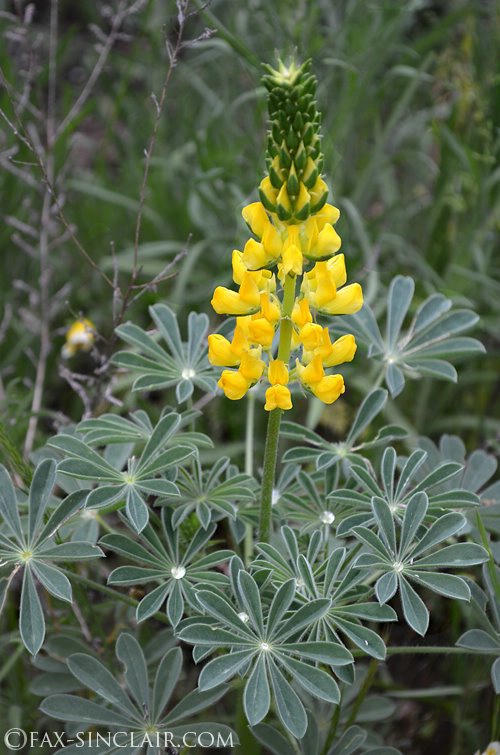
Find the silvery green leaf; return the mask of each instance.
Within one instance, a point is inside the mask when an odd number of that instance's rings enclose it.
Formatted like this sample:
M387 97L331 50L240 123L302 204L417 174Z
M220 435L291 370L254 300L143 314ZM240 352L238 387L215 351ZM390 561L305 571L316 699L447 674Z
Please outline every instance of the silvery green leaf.
M339 703L340 697L340 691L335 681L330 675L314 666L295 659L280 655L280 662L292 676L295 681L308 692L317 698L335 704Z
M271 682L274 694L274 698L279 718L287 730L295 737L301 739L304 735L307 728L307 717L303 706L299 698L286 679L273 662L271 662L269 667Z
M413 297L415 285L412 279L408 277L398 276L392 280L389 288L387 310L386 333L386 343L390 351L395 346L405 317L407 313Z
M375 592L378 600L383 604L389 601L395 594L398 588L398 583L397 574L393 571L389 571L377 580L375 587Z
M43 643L45 635L45 623L42 608L30 567L26 566L24 570L20 603L20 611L19 628L22 641L26 648L32 655L36 656Z
M72 603L72 594L71 585L67 577L58 569L42 561L32 559L30 566L34 574L46 590L57 598Z
M77 653L70 656L67 661L68 667L72 674L86 687L92 690L122 711L137 720L137 710L114 677L105 666L92 656L82 653Z
M358 410L346 440L347 444L352 444L371 423L382 410L386 403L388 394L384 389L378 388L372 391L364 398Z
M40 710L53 718L60 720L84 724L116 726L123 726L127 731L130 726L130 717L122 714L114 710L108 710L102 705L83 698L79 696L64 694L50 696L44 700L40 706Z
M8 472L4 466L0 465L0 514L14 537L20 545L24 545L25 541L18 509L16 494Z
M500 658L497 658L494 662L491 669L491 677L493 686L496 694L500 694Z
M248 649L244 649L220 656L212 660L204 666L200 674L198 682L200 690L204 691L210 689L228 681L236 675L248 662L253 657L254 652Z
M147 668L143 652L138 642L132 635L122 632L118 638L115 650L117 658L123 665L125 669L125 677L129 690L136 701L141 711L145 705L148 710L150 706L150 695Z
M445 547L436 552L418 559L414 564L415 568L430 567L446 568L468 566L479 564L486 562L489 558L488 553L483 547L473 543L457 543Z
M44 514L50 501L50 499L55 480L56 465L54 460L50 459L44 459L37 467L34 473L30 487L28 502L28 530L29 542L33 541L43 521Z
M262 652L259 656L247 681L245 686L243 698L243 704L246 716L250 726L256 725L267 715L270 705L270 694L269 683L267 678L265 654Z
M174 647L169 650L163 657L158 667L155 677L153 689L152 706L153 716L160 717L174 692L181 673L182 665L182 652L180 648Z
M421 572L414 569L407 573L409 578L418 583L441 595L454 599L469 601L471 596L470 590L466 582L458 576L442 573L428 572Z
M483 630L479 629L472 629L474 630L469 630L463 634L456 643L457 646L467 648L478 652L491 653L489 652L500 653L500 638L494 637Z
M403 611L406 620L409 626L420 635L424 636L427 630L429 622L429 613L427 608L422 600L405 578L400 578L399 585Z

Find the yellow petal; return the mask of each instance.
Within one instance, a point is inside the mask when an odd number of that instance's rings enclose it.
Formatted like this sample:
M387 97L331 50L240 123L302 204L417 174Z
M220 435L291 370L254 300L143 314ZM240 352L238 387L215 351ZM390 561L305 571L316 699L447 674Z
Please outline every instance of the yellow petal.
M248 271L243 261L243 253L238 250L233 250L232 257L232 267L233 279L236 284L240 285L243 279L244 274Z
M237 366L240 360L238 356L233 352L231 343L226 338L220 334L212 334L208 336L208 359L213 366Z
M323 329L320 325L313 323L306 323L301 329L299 334L301 342L306 350L311 351L321 347L323 340Z
M344 381L342 375L330 375L324 377L322 380L312 386L313 393L322 401L327 404L330 404L337 400L341 394L345 391Z
M282 254L282 241L279 232L272 223L268 223L263 233L261 240L269 259L275 260Z
M261 294L260 304L261 306L261 315L272 323L276 323L281 317L281 307L278 299L274 296L270 295L266 292Z
M308 387L313 386L321 381L324 376L324 371L322 361L320 356L315 356L307 366L302 365L298 359L296 363L297 370L297 374L301 382Z
M340 210L332 205L327 203L314 217L316 220L318 225L318 229L321 230L327 222L333 225L338 221L340 215Z
M255 304L242 298L239 293L220 286L215 289L211 303L213 308L217 314L238 315L250 314L258 310L258 296Z
M338 234L330 223L326 223L323 228L319 233L317 243L311 254L319 258L330 257L334 255L339 249L341 245L341 240Z
M272 386L278 384L284 385L288 384L289 378L289 374L287 365L285 365L284 361L279 359L275 359L270 361L268 372L268 379Z
M328 304L321 307L326 314L335 315L342 315L353 314L359 311L363 305L363 296L361 287L357 282L344 287L338 291L335 299Z
M261 239L268 226L270 225L269 217L264 207L261 202L254 202L244 207L242 211L242 215L245 221L254 235Z
M227 398L233 400L239 400L244 396L250 387L251 382L244 377L239 371L224 370L218 382L218 386L222 389Z
M338 254L327 261L326 266L329 274L333 276L333 279L337 288L344 286L347 280L347 276L345 262L345 254Z
M243 252L242 260L245 266L249 270L257 270L267 265L269 261L266 253L263 244L258 242L254 239L249 239L246 243Z
M242 357L239 371L242 376L251 383L253 383L260 379L264 369L264 363L260 358L246 352Z
M289 274L297 276L302 274L303 260L302 252L298 246L292 245L287 248L283 253L282 257L281 274L283 277Z
M239 297L253 307L260 305L260 290L255 276L248 272L243 275L243 277L239 291Z
M325 367L332 367L342 363L352 361L356 352L357 347L354 336L350 334L338 338L332 345L330 352L327 357L322 360Z
M259 191L264 204L268 203L268 209L273 210L276 203L278 192L272 185L269 176L266 176L261 182L259 187Z
M312 322L312 316L311 314L308 300L305 298L295 300L294 307L292 313L292 320L295 325L300 329L307 323Z
M256 316L249 324L248 329L249 337L252 342L260 344L265 350L269 350L273 343L275 332L275 326L265 318Z
M288 410L292 408L291 394L288 388L283 385L273 385L266 390L266 402L264 408L267 411L271 411L278 408L284 410Z
M298 196L295 202L295 214L300 217L308 213L310 202L311 197L308 191L303 182L301 181Z

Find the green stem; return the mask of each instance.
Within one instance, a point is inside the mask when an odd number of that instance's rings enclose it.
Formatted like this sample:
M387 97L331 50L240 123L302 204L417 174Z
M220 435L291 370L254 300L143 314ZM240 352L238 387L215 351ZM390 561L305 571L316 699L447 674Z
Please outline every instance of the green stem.
M378 661L372 658L369 665L367 674L359 693L354 703L346 725L346 728L354 724L362 704L372 684L378 667Z
M255 419L255 396L251 390L247 395L246 429L245 444L245 473L251 477L253 474L254 439ZM248 566L252 558L253 552L253 528L251 524L247 524L246 529L244 545L244 556L245 564Z
M96 590L114 599L117 599L130 606L136 607L139 602L130 596L120 593L113 589L99 583L91 579L63 567L57 567L67 575L70 580L72 579L86 586ZM158 611L157 613L153 614L154 618L167 625L171 626L169 621L166 615Z
M261 503L259 529L259 537L261 542L268 542L271 534L272 508L272 497L274 485L282 410L277 408L269 413L268 425L265 446L262 485ZM295 298L296 276L286 275L283 290L282 312L280 324L280 335L278 351L278 359L282 360L288 368L289 363L293 325L291 318Z

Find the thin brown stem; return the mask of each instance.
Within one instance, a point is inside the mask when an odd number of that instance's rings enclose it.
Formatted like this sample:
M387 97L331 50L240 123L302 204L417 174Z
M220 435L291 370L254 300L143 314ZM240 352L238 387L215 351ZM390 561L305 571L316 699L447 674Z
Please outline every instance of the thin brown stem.
M50 352L50 266L49 255L50 227L52 204L52 196L49 186L54 180L55 105L56 97L56 62L58 27L58 0L51 0L50 17L48 90L46 128L46 169L48 180L45 189L40 221L39 258L40 330L40 348L36 372L30 415L24 448L25 455L29 456L32 450L37 430L40 409L42 405L48 357Z

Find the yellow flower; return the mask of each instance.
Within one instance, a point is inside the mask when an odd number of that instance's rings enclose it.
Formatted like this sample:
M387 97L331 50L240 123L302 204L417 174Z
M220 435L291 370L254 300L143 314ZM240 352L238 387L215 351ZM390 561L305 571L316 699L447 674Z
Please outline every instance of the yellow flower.
M242 260L245 266L249 270L258 270L269 264L269 260L265 250L263 244L251 238L246 243L243 251Z
M313 250L309 251L309 256L320 260L332 257L340 248L341 244L341 239L333 227L330 223L326 223L320 232L319 231L317 242Z
M314 215L319 231L323 228L326 223L333 225L337 222L340 216L340 210L334 206L327 203L321 210Z
M258 315L253 316L248 324L248 334L251 341L261 345L263 349L268 350L272 347L275 333L275 326L267 319Z
M323 343L324 332L322 327L320 325L313 323L306 323L299 332L299 338L306 351L313 351L321 347Z
M259 380L262 375L265 365L260 356L249 352L242 355L239 372L245 379L251 383L254 383Z
M248 340L241 325L237 324L234 332L232 341L230 342L220 334L212 334L208 336L208 358L211 364L215 366L236 366L240 363L243 352L249 349L249 345Z
M254 202L242 208L242 216L249 227L252 233L261 240L267 228L270 224L269 217L264 207L261 202Z
M296 299L292 313L292 321L300 330L306 324L312 322L312 316L310 311L309 304L307 298L302 298L300 299Z
M319 355L313 358L309 364L305 367L297 358L296 363L297 374L300 380L306 387L310 388L321 381L324 376L324 370L321 358Z
M86 318L82 318L73 322L66 332L66 342L62 349L62 354L63 358L69 358L79 351L89 352L95 341L95 327L91 320Z
M265 291L272 292L276 290L276 279L272 272L268 270L248 271L243 261L243 253L237 250L233 250L232 259L232 264L233 280L237 285L241 285L246 276L248 276L255 281L259 291Z
M222 389L226 397L231 400L240 400L247 392L251 385L251 381L247 380L239 371L225 370L222 373L217 385Z
M357 348L354 336L349 334L336 339L332 345L331 343L331 349L328 354L323 359L323 363L325 367L332 367L343 363L352 361L356 352ZM325 328L327 334L329 329Z
M261 293L256 278L252 273L245 271L242 277L238 293L225 287L219 286L215 289L211 303L213 308L218 314L239 315L244 315L253 313L258 311L261 297Z
M272 411L278 408L282 410L288 410L292 408L291 394L289 390L285 385L277 384L269 387L266 391L266 402L264 408L267 411Z
M331 301L317 306L323 312L332 315L344 315L353 314L359 311L363 305L363 296L361 287L357 282L344 287L338 291L335 298Z
M282 261L279 267L279 278L283 281L288 274L296 276L302 274L303 257L300 248L294 245L290 245L284 251L282 257Z
M268 372L268 379L271 385L275 385L279 384L283 385L287 385L289 380L289 374L287 365L285 365L284 361L279 359L275 359L270 361Z
M330 404L336 401L345 390L344 381L342 376L338 374L334 375L329 375L324 377L319 383L315 384L312 388L313 393L322 401L327 404Z

